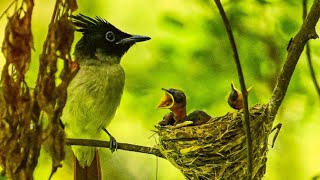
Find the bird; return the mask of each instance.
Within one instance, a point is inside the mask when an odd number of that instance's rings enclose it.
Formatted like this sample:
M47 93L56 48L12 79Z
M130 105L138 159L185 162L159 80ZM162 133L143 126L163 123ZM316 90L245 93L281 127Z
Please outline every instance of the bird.
M196 110L194 111L188 115L186 119L184 120L186 121L190 121L193 123L190 125L199 125L203 124L207 122L211 119L212 119L212 117L204 111L200 110Z
M162 122L161 120L158 124L161 126L173 125L175 122L174 116L173 112L170 112L164 116L162 120Z
M186 97L184 92L180 90L172 88L168 89L162 88L163 91L165 91L165 94L158 105L157 108L162 109L169 109L172 111L166 115L165 116L161 122L159 122L159 125L165 126L166 125L176 125L180 123L183 123L185 118L187 117L186 108Z
M125 74L124 70L120 64L122 56L136 43L152 39L147 36L133 35L123 32L104 19L98 16L92 18L82 14L70 15L76 31L82 33L82 37L76 44L74 53L75 63L79 66L77 71L70 83L67 89L67 100L61 118L67 138L96 139L100 137L103 131L107 132L110 138L112 152L116 149L117 145L114 137L105 129L114 117L122 96L125 83ZM74 165L74 173L75 179L101 179L101 170L99 157L97 149L93 147L77 146L71 146L75 158Z
M172 88L168 89L163 88L161 89L165 91L165 94L161 100L157 108L164 109L170 109L171 111L163 117L162 122L161 120L158 124L161 126L165 126L170 125L178 127L178 128L181 127L189 125L191 126L194 125L200 125L205 123L211 119L211 116L209 115L205 112L200 110L196 110L191 113L187 116L186 103L186 97L185 93L181 90L176 89Z
M231 91L228 98L228 104L234 109L239 110L243 108L243 97L242 92L235 88L234 84L235 83L231 82ZM252 89L253 85L247 89L247 93L248 92Z

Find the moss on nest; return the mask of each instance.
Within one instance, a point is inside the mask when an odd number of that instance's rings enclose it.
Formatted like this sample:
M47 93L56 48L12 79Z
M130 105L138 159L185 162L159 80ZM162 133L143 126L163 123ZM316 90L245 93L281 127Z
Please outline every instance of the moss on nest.
M159 136L159 148L169 161L183 173L187 179L245 179L246 175L247 155L245 139L245 133L242 124L242 110L234 113L228 113L221 117L217 117L213 118L206 123L198 126L190 126L174 129L163 127L157 127L157 133ZM268 117L265 113L266 105L257 105L250 108L251 120L251 130L253 142L253 179L261 179L265 173L266 169L267 154L268 148L268 139L272 126L272 121L268 121Z

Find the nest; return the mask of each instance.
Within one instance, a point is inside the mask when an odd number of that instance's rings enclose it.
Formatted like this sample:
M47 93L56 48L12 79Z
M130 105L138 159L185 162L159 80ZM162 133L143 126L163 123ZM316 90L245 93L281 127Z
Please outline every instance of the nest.
M247 151L245 134L242 123L242 110L234 113L227 113L225 116L213 118L206 123L198 126L189 126L175 129L171 129L166 127L157 127L157 132L159 136L159 148L162 154L177 168L184 174L187 179L245 179L247 171ZM269 121L265 113L266 106L262 105L257 105L250 108L251 122L251 129L253 149L253 170L252 179L261 179L265 173L266 169L267 154L268 148L268 139L272 126L272 121Z

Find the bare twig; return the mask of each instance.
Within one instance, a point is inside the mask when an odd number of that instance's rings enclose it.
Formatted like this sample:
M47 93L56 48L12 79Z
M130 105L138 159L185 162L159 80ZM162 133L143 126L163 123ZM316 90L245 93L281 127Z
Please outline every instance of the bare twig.
M278 75L277 83L273 91L272 97L269 102L269 120L273 121L283 100L285 95L291 78L304 47L309 39L315 39L319 37L316 33L315 27L319 19L320 15L320 0L314 0L313 4L308 15L302 25L299 31L293 39L288 51L288 54L285 63L279 76Z
M320 99L320 88L318 83L316 77L312 62L310 46L309 42L307 42L306 47L306 52L308 64L310 70L310 74L314 85L319 96ZM303 20L305 20L307 13L307 0L303 0Z
M253 167L252 146L252 141L250 127L250 119L248 107L248 91L247 91L244 78L236 45L231 28L231 26L224 11L223 7L221 4L220 0L214 0L219 10L220 14L222 18L229 38L233 52L234 58L236 65L238 73L238 76L241 87L241 91L243 95L243 116L244 116L242 120L243 121L243 125L245 132L246 136L247 154L247 170L248 168L247 175L247 180L251 180L253 171Z
M140 152L138 153L152 154L158 157L160 157L166 159L164 155L156 148L148 147L137 145L130 144L126 143L118 143L118 149L125 150L125 151ZM75 139L67 138L66 141L66 145L73 145L88 146L97 147L110 148L110 142L108 141L95 140L87 139Z
M273 148L276 140L281 129L282 125L281 123L277 124L271 131L271 133L275 130L277 130L273 138L271 147Z

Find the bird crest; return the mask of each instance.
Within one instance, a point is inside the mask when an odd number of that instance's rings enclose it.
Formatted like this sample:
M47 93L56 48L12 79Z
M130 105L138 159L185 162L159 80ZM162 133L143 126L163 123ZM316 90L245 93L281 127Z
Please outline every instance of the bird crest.
M92 32L103 31L107 28L115 29L119 31L117 28L116 28L106 20L98 16L94 19L90 17L86 16L82 14L80 14L73 16L73 15L71 16L73 20L74 25L77 27L76 31L81 32L84 34Z

